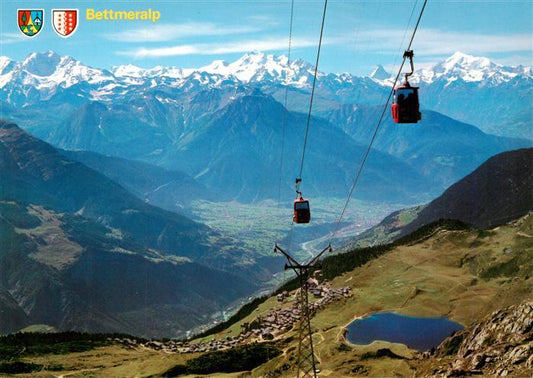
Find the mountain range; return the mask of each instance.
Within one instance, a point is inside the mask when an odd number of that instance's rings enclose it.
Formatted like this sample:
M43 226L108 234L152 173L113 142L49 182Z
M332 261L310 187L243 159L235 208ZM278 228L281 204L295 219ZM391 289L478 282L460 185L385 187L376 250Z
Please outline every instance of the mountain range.
M128 64L107 70L88 67L75 59L50 52L30 54L22 63L0 57L0 115L10 121L0 121L0 333L14 332L32 324L46 324L60 330L99 332L127 332L148 337L182 337L258 291L281 267L281 257L259 257L241 242L187 217L194 200L256 202L277 196L280 177L283 193L291 193L302 153L307 117L306 110L313 68L308 62L258 53L247 54L233 63L218 61L196 70L173 67L140 68ZM338 302L317 309L313 322L322 342L316 344L322 367L341 374L382 373L376 361L384 356L405 375L415 373L413 354L396 346L362 348L344 342L345 326L357 315L389 310L470 321L505 301L526 298L530 290L531 218L495 230L469 230L462 222L481 228L504 224L533 210L533 156L531 124L531 67L505 67L484 59L458 53L436 65L416 72L411 82L421 86L423 118L418 125L396 125L387 114L377 134L355 197L373 201L411 203L419 206L393 213L358 239L374 243L411 235L404 244L381 246L328 257L322 267L330 282L323 292L340 293ZM302 187L306 196L345 197L373 135L382 108L379 101L391 90L391 76L380 66L368 78L345 74L318 73L317 104L311 121ZM262 304L258 312L252 304L244 322L216 336L236 345L238 332L279 317L269 311L281 304L273 297ZM292 333L278 345L286 352L261 372L283 375L294 368L296 339ZM458 220L459 232L437 227L442 219ZM282 102L287 87L290 99L286 108ZM517 360L521 368L528 363L525 358ZM242 220L235 216L236 229Z
M237 94L213 87L171 104L161 104L157 93L147 92L143 97L125 102L117 101L112 104L93 102L83 105L67 119L49 133L45 139L62 149L90 151L131 160L139 160L173 171L181 171L218 196L218 200L236 200L246 202L276 197L278 180L281 173L284 192L289 192L298 168L306 125L306 115L296 112L290 112L273 98L257 90L243 88ZM467 174L488 157L506 150L530 146L532 142L487 135L476 128L428 111L422 125L399 128L387 116L367 166L356 197L370 200L414 202L421 196L429 198ZM367 106L345 106L341 110L329 112L326 120L314 117L309 140L309 151L304 169L306 194L343 197L348 190L354 171L363 155L374 127L374 118L380 108ZM282 143L284 148L284 168L280 171L280 153Z
M31 54L20 64L2 57L0 76L2 113L33 134L62 149L89 151L112 157L141 161L189 176L198 183L189 180L191 192L203 186L219 200L255 201L278 196L277 182L281 174L284 194L290 192L298 170L298 159L302 150L306 116L298 111L306 109L312 66L301 59L289 63L287 58L258 53L248 54L230 64L218 61L199 69L164 67L145 69L128 65L105 70L88 67L72 58L48 52ZM485 134L473 127L426 109L422 122L417 126L395 127L387 114L356 196L362 199L410 203L431 198L471 171L489 157L502 151L531 146L532 142L524 139L500 138ZM315 116L311 117L310 147L303 173L306 177L302 187L307 195L345 196L368 143L380 109L377 104L391 87L382 66L369 77L360 78L347 74L319 74ZM482 90L504 86L515 80L528 89L530 72L525 68L504 68L479 58L456 54L432 72L417 73L416 79L430 86L441 82L450 75L462 74L470 85L473 79L489 75L486 71L495 72ZM184 198L172 199L171 187L164 187L169 195L163 206L173 211L184 207ZM288 109L276 101L289 88ZM128 179L114 175L113 179L125 184ZM473 72L481 66L485 70L482 75ZM284 166L280 167L282 145ZM524 115L529 106L521 106Z
M0 57L0 100L8 105L30 109L35 105L45 102L59 114L49 116L51 120L62 118L75 106L91 101L112 102L137 96L140 91L157 88L167 93L190 93L212 88L234 88L240 86L259 88L263 93L271 95L279 101L284 100L285 88L289 89L288 106L290 110L303 111L307 110L308 98L314 70L311 64L300 59L289 62L287 57L270 55L258 52L250 53L231 63L216 61L204 67L187 69L176 67L157 67L146 69L129 64L113 67L108 70L89 67L69 56L60 56L52 51L41 53L32 53L23 62L16 62L6 57ZM423 109L435 110L455 119L472 124L487 132L504 136L533 138L530 103L532 98L532 68L522 66L510 67L495 63L484 57L476 57L458 52L445 60L427 68L416 70L410 81L421 86L421 105ZM319 72L317 79L315 113L320 115L320 111L345 104L372 105L380 104L392 85L392 76L379 66L369 77L360 77L347 73L336 74ZM172 97L161 97L162 102L172 101Z

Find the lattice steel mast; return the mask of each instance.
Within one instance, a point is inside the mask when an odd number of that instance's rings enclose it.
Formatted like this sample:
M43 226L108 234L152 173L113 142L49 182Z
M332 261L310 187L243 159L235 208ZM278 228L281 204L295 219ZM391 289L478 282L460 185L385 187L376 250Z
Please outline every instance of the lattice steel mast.
M307 264L300 264L289 254L282 249L277 245L275 245L274 251L283 254L289 263L285 265L284 270L293 269L299 279L300 285L299 305L300 309L299 335L297 369L297 378L312 377L317 378L316 366L316 362L313 345L311 323L311 312L309 306L309 273L311 269L315 264L323 253L332 250L330 245L323 250Z

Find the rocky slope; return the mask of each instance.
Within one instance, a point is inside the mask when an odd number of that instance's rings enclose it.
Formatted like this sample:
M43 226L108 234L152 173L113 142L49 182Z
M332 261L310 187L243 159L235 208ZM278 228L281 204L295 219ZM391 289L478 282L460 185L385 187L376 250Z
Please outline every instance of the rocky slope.
M464 376L481 374L488 376L508 376L523 377L530 376L533 371L533 301L527 301L520 304L507 307L493 312L466 329L457 333L443 342L436 350L429 363L433 369L431 376ZM444 365L441 361L442 357L447 361Z

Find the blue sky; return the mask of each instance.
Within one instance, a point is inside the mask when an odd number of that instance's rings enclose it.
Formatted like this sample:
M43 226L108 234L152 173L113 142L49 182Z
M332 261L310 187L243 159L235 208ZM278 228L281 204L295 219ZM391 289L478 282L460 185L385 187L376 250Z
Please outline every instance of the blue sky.
M202 66L219 59L234 61L248 51L257 50L277 54L286 54L288 45L290 1L231 0L168 1L148 0L124 1L84 0L72 1L52 0L44 2L0 0L0 54L20 61L31 52L51 50L63 55L70 55L88 65L103 68L130 63L143 67L169 65L189 68ZM459 1L429 0L414 46L416 67L426 66L441 60L457 51L490 58L502 64L517 65L532 65L533 5L531 0L483 1ZM327 72L351 72L359 75L368 74L378 62L391 70L399 61L423 1L383 1L329 0L320 70ZM315 62L323 0L297 1L295 2L292 57ZM86 8L122 10L145 10L149 8L161 12L161 19L154 23L150 21L89 21L85 19ZM40 34L31 39L23 36L17 29L16 9L31 7L41 3L46 13L45 25ZM79 28L71 38L61 38L55 34L50 23L51 8L79 8L81 17Z

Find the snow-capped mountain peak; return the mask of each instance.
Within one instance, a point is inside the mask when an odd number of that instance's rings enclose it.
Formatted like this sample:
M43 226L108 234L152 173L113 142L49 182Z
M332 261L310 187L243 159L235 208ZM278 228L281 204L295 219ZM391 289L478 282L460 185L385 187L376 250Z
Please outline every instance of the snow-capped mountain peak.
M111 68L111 72L117 77L130 77L141 78L146 70L137 66L130 64L125 64L127 65L114 66Z
M370 74L370 78L375 79L380 81L383 80L389 79L391 76L391 74L387 72L381 64L380 64L378 65L377 65L373 72Z
M12 70L14 66L15 62L9 58L5 56L0 56L0 75L2 75L7 72Z
M72 58L68 57L62 57L51 50L46 52L38 53L33 53L29 54L25 60L21 63L21 68L31 74L39 76L49 76L53 74L62 60Z
M209 65L198 69L200 71L216 74L226 77L232 76L240 81L245 83L254 82L265 80L276 80L286 84L298 82L302 76L306 76L308 70L312 69L311 65L302 60L289 61L288 57L283 55L279 56L257 52L247 53L237 60L229 64L223 61L215 61Z
M272 55L267 55L261 52L254 52L250 53L247 53L237 60L229 64L222 61L216 61L209 65L198 70L214 74L218 74L224 76L233 76L243 82L256 81L260 75L263 79L266 72L271 76L276 76L278 77L288 68L279 61L279 58Z
M482 68L489 67L494 64L487 58L483 57L476 57L460 52L455 52L454 54L445 60L443 64L444 68L450 70L455 67L472 68Z
M228 63L223 60L216 60L214 61L208 65L197 69L197 71L206 72L212 74L217 74L225 76L231 75L231 71L228 67Z
M171 67L157 66L147 69L130 64L129 64L112 67L111 71L115 77L130 84L141 83L143 80L161 77L165 77L175 79L182 79L191 74L194 70L188 70L176 67Z
M38 90L40 94L39 98L47 98L56 93L58 87L67 88L78 83L82 83L97 84L114 80L113 75L107 71L93 68L84 65L80 62L69 56L61 56L52 51L30 54L21 62L17 63L6 58L0 59L0 87L2 88L9 84L21 84L25 93L30 88L34 88Z
M50 98L61 88L65 89L74 86L74 96L102 101L111 101L117 96L126 96L136 93L140 86L144 88L164 87L177 88L188 91L204 87L232 86L251 83L261 85L285 85L309 90L315 69L310 63L300 59L289 61L288 57L251 51L232 62L217 60L206 66L199 68L186 68L159 66L151 68L143 68L130 64L112 67L111 71L89 67L69 56L61 56L51 51L41 53L32 53L23 62L16 62L6 57L0 57L0 87L5 95L2 100L19 105ZM487 58L474 56L458 52L441 62L426 68L417 70L410 80L412 84L432 85L436 84L440 87L468 82L496 86L517 78L531 80L532 72L530 67L508 67L492 62ZM325 92L338 94L340 101L360 101L362 88L367 92L369 87L377 85L379 89L393 85L391 75L379 64L369 77L361 78L349 73L335 74L318 73L319 87ZM353 99L345 93L353 93ZM370 101L367 96L364 101Z
M227 69L228 65L227 61L221 60L215 60L210 64L206 66L199 69L199 71L204 71L210 73L215 73L219 72L219 73Z
M520 74L530 75L530 70L521 66L515 67L509 67L498 64L485 57L477 57L460 52L456 52L451 56L443 61L429 68L423 69L415 72L412 79L413 84L422 82L429 84L440 80L444 80L450 83L459 79L465 82L481 82L483 81L495 83L495 84L508 81Z

